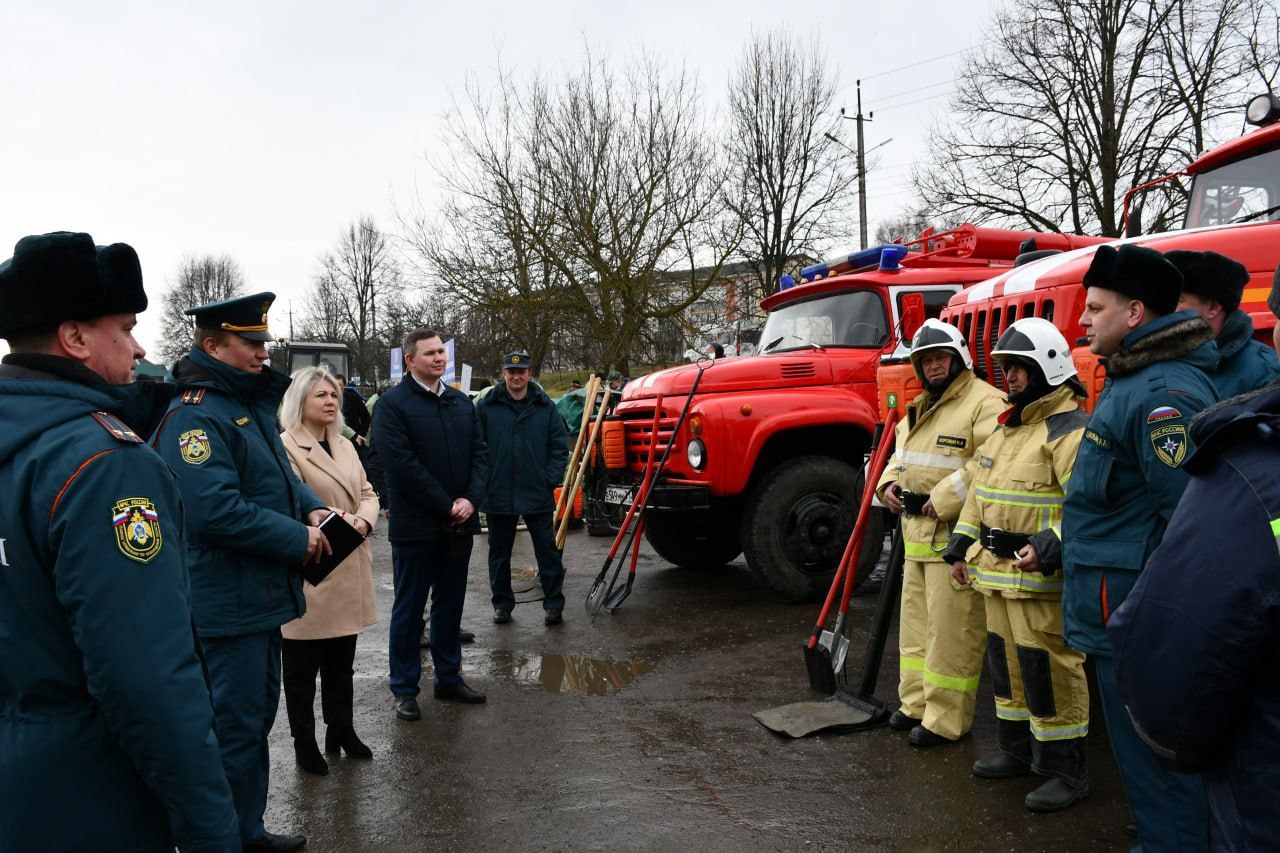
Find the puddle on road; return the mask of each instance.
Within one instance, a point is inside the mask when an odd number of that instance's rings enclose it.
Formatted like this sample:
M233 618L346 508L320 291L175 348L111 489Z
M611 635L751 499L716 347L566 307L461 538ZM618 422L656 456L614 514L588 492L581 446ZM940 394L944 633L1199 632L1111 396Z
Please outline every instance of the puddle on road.
M492 676L509 678L520 684L533 685L550 692L598 695L616 692L653 669L651 664L636 660L618 660L588 657L579 655L531 654L514 651L493 649L485 652L484 666ZM472 658L467 661L469 668L479 662Z

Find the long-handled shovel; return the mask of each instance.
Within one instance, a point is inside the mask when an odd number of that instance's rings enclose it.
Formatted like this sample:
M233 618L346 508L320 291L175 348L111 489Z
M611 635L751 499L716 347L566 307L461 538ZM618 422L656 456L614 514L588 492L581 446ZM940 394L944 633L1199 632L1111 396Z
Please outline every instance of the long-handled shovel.
M885 424L878 428L860 502L857 520L812 633L804 647L804 657L811 688L826 695L833 695L838 688L837 674L843 671L849 645L844 628L854 580L860 560L876 482L880 477L894 444L894 427L898 419L896 412L891 412ZM825 626L839 594L839 608L834 626L828 631Z
M584 406L574 447L567 464L560 495L553 513L553 519L559 519L562 511L565 507L572 507L572 500L566 501L567 494L575 478L582 457L584 441L588 438L588 426L591 421L592 410L595 403L600 383L598 377L592 376L585 389ZM587 444L587 453L591 444Z
M620 547L625 539L629 550L634 541L632 520L642 503L641 498L647 499L647 486L652 469L651 465L646 465L640 487L625 515L602 567L589 591L586 601L586 611L594 617L598 613L608 594L613 583L606 580ZM658 395L651 425L651 451L656 444L662 409L662 396ZM623 559L625 560L626 550L623 550Z
M591 466L590 455L600 428L601 422L608 408L611 390L606 385L604 394L595 417L590 423L587 441L584 447L569 487L562 490L563 514L560 518L555 540L557 549L563 552L574 504L583 486L586 473Z

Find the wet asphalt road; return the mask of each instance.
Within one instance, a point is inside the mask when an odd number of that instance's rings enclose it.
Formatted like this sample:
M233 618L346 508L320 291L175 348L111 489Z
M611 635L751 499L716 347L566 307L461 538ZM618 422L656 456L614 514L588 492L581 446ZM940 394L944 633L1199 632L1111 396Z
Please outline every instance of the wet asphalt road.
M800 650L817 607L780 605L741 562L718 570L678 570L644 549L635 591L620 611L589 621L582 602L610 542L575 531L568 540L565 625L545 629L540 603L522 603L509 626L492 624L483 536L475 540L463 626L475 630L477 641L464 649L464 678L489 696L487 705L466 706L432 700L430 658L425 649L421 722L397 721L386 685L388 620L392 595L389 546L381 529L374 540L374 568L381 620L359 638L355 679L356 729L375 754L373 762L330 757L331 775L313 778L296 768L282 701L272 739L271 791L266 819L268 830L305 833L312 851L472 849L928 849L1041 850L1126 849L1131 841L1122 830L1129 817L1096 704L1090 746L1092 795L1066 813L1034 816L1021 803L1038 780L979 781L969 775L970 763L994 749L994 712L985 675L973 734L957 745L921 751L889 729L788 741L772 734L752 719L751 712L811 697ZM876 596L862 593L853 600L851 659L860 659ZM521 533L513 562L514 587L538 593L527 536ZM881 675L879 696L896 696L896 626Z

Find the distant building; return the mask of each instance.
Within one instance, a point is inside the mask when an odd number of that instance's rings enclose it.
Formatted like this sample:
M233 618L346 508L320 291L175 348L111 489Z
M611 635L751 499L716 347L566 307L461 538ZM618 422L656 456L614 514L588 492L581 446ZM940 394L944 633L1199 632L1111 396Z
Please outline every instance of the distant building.
M135 377L136 381L163 381L167 371L166 366L153 363L144 358L137 363Z

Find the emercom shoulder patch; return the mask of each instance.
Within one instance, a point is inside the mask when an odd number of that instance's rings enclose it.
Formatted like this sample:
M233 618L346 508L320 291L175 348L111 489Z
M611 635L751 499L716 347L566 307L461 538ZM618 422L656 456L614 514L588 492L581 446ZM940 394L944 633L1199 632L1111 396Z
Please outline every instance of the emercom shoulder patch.
M1150 432L1149 437L1158 459L1164 464L1170 467L1179 467L1186 456L1188 439L1185 424L1174 424L1156 428Z
M193 429L182 433L179 439L180 455L185 462L194 465L201 465L211 457L211 445L206 433L203 429Z
M130 497L117 501L112 508L112 522L118 549L128 558L141 563L149 563L162 549L162 536L160 520L153 502L146 497Z
M958 449L964 449L967 445L967 439L960 437L941 434L937 436L936 443L938 447L946 447Z

